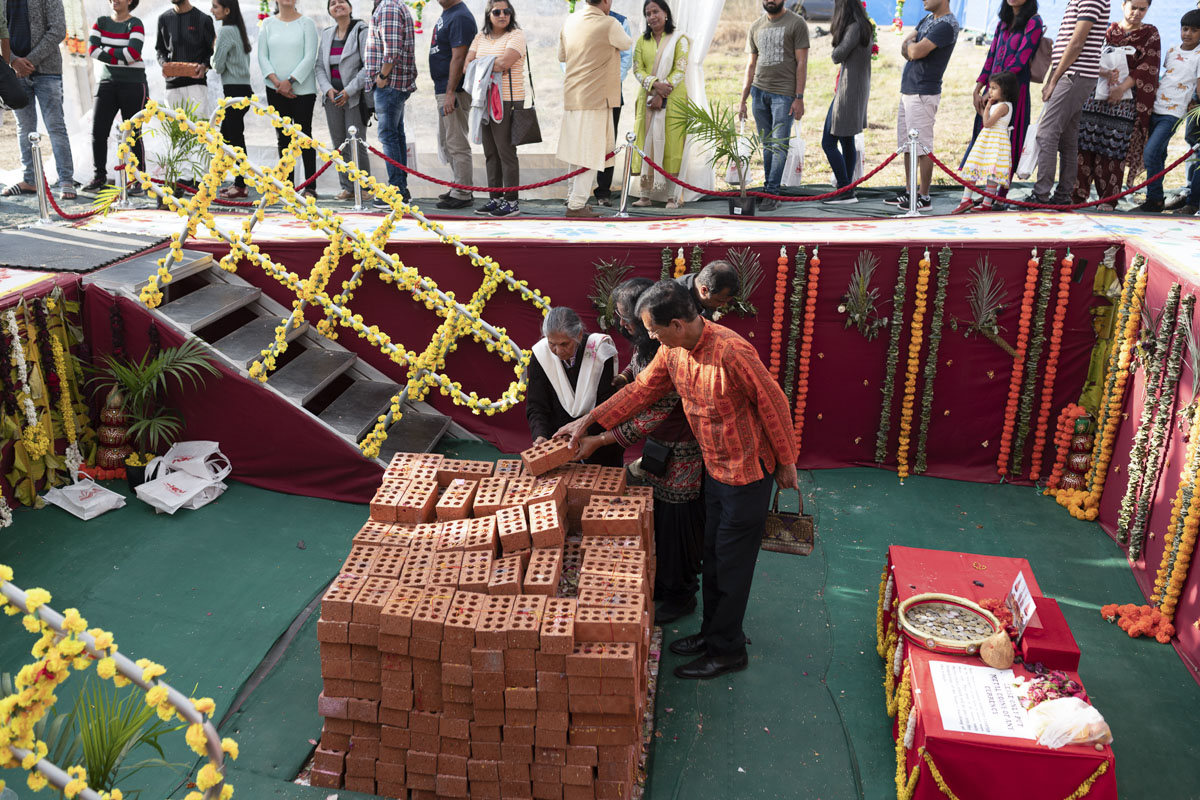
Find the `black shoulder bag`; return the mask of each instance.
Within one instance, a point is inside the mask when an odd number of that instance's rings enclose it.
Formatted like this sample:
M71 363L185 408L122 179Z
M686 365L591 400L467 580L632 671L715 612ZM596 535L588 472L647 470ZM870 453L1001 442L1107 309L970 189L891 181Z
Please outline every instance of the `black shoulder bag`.
M529 83L531 98L531 107L525 108L523 103L514 105L511 111L512 119L510 130L511 143L515 146L540 143L542 139L536 108L536 93L533 85L532 72L527 50L525 57L529 76ZM513 93L513 86L511 74L509 69L510 97Z

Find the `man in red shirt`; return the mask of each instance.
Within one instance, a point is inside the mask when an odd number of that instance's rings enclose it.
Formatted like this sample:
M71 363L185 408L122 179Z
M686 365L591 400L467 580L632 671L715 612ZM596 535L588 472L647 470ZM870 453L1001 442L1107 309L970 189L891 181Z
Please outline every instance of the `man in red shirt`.
M672 652L699 657L675 670L677 677L692 679L711 678L747 667L746 638L742 626L774 480L781 489L799 489L795 464L798 456L787 400L762 363L752 345L732 331L699 315L690 291L670 279L652 286L640 298L635 311L649 334L663 345L652 361L630 385L585 416L563 427L558 434L570 435L574 448L593 422L608 430L640 412L674 389L679 394L686 415L702 451L707 474L705 480L706 521L703 574L703 620L700 633L672 642ZM612 441L612 432L588 440L590 446Z

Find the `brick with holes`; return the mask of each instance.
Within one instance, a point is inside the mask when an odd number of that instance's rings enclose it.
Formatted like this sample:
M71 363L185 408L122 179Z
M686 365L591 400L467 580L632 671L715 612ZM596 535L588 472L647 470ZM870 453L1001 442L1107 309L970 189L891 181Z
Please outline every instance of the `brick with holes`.
M438 486L435 480L413 480L408 486L400 502L395 521L401 523L422 523L434 521L434 511L437 500Z
M459 577L459 589L465 592L473 592L487 595L493 566L493 557L491 551L464 551L462 558L462 567Z
M501 502L501 508L526 505L529 495L533 490L537 479L533 477L522 477L520 478L510 478L503 498Z
M494 474L494 463L486 461L455 459L445 458L440 464L437 471L437 478L440 485L448 486L455 480L478 480L490 477Z
M494 515L502 506L502 502L507 489L508 481L506 477L496 476L489 478L485 478L480 481L477 488L473 507L474 517L479 518Z
M408 480L395 479L397 480L385 480L376 491L369 505L371 519L379 522L394 523L398 521L399 508L409 484Z
M404 565L408 555L407 549L381 546L371 562L369 573L372 576L398 581L402 573Z
M564 522L560 512L561 506L552 500L546 500L541 502L531 503L528 507L529 530L533 548L547 548L558 547L563 544L565 536Z
M469 519L468 534L463 549L468 551L476 550L494 553L498 544L496 519L494 515L480 518Z
M527 471L534 476L538 476L565 464L573 460L576 456L576 452L570 448L568 439L563 437L547 440L535 445L524 451L520 455Z
M465 480L460 478L453 481L445 487L445 491L438 500L435 507L435 513L438 521L468 519L471 515L478 482L474 480Z
M521 557L515 555L494 560L488 584L488 595L515 595L520 593L524 575Z
M528 549L532 546L525 508L519 505L503 508L495 515L498 537L502 552L506 555Z
M545 614L547 597L525 594L516 596L513 600L512 607L508 622L506 644L508 648L519 648L535 650L539 647L541 622Z
M567 598L549 598L547 601L540 631L540 645L542 653L567 655L573 652L575 636L575 620L578 609L576 600Z
M488 595L466 591L459 591L455 594L445 618L443 640L446 644L462 646L468 649L475 647L475 631Z
M526 594L534 594L548 596L553 596L557 591L562 571L562 552L560 548L534 549L524 575L523 590Z
M475 636L476 648L483 649L501 651L507 647L508 633L508 619L513 608L514 598L507 596L489 596L483 606L476 628Z
M463 555L462 551L441 551L436 553L431 565L428 582L430 586L458 587L462 566ZM449 594L453 594L452 590Z
M334 580L323 596L321 604L321 617L327 620L337 622L350 622L352 618L353 601L365 581L365 577L345 574L340 574Z

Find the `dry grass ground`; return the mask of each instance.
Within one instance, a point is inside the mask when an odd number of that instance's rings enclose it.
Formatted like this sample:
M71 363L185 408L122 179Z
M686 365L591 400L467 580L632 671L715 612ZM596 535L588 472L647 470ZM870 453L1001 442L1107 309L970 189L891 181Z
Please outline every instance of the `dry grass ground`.
M946 164L956 166L969 145L974 117L971 95L987 54L987 47L965 37L959 40L945 77L935 133L935 151ZM866 170L872 169L896 149L896 105L904 61L898 49L902 38L887 27L880 27L878 38L881 53L873 63L865 159ZM759 0L727 0L721 24L704 66L709 100L736 105L739 101L746 60L745 51L746 31L761 12ZM806 183L832 183L831 173L820 145L822 127L832 97L837 68L830 59L832 47L829 35L818 36L818 28L828 32L828 21L809 22L811 45L803 132L806 148ZM903 163L896 160L867 183L873 187L902 186L904 182ZM1173 140L1167 163L1181 155L1186 149L1181 132ZM1183 169L1178 169L1166 177L1167 188L1183 186ZM1034 120L1040 113L1042 104L1039 83L1032 86ZM947 185L953 182L935 168L934 185ZM755 183L762 183L761 156L753 164Z

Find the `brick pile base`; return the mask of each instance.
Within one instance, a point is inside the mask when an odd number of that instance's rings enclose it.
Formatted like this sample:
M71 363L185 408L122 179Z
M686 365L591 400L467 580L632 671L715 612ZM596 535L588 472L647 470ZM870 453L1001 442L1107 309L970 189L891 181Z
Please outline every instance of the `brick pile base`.
M418 800L441 798L536 798L540 800L630 800L635 786L648 688L647 662L653 618L653 507L648 489L625 486L623 470L571 464L545 468L555 453L535 453L493 464L449 459L429 454L397 454L371 504L371 518L355 536L347 560L323 598L318 629L323 686L318 705L325 722L311 773L312 785Z

